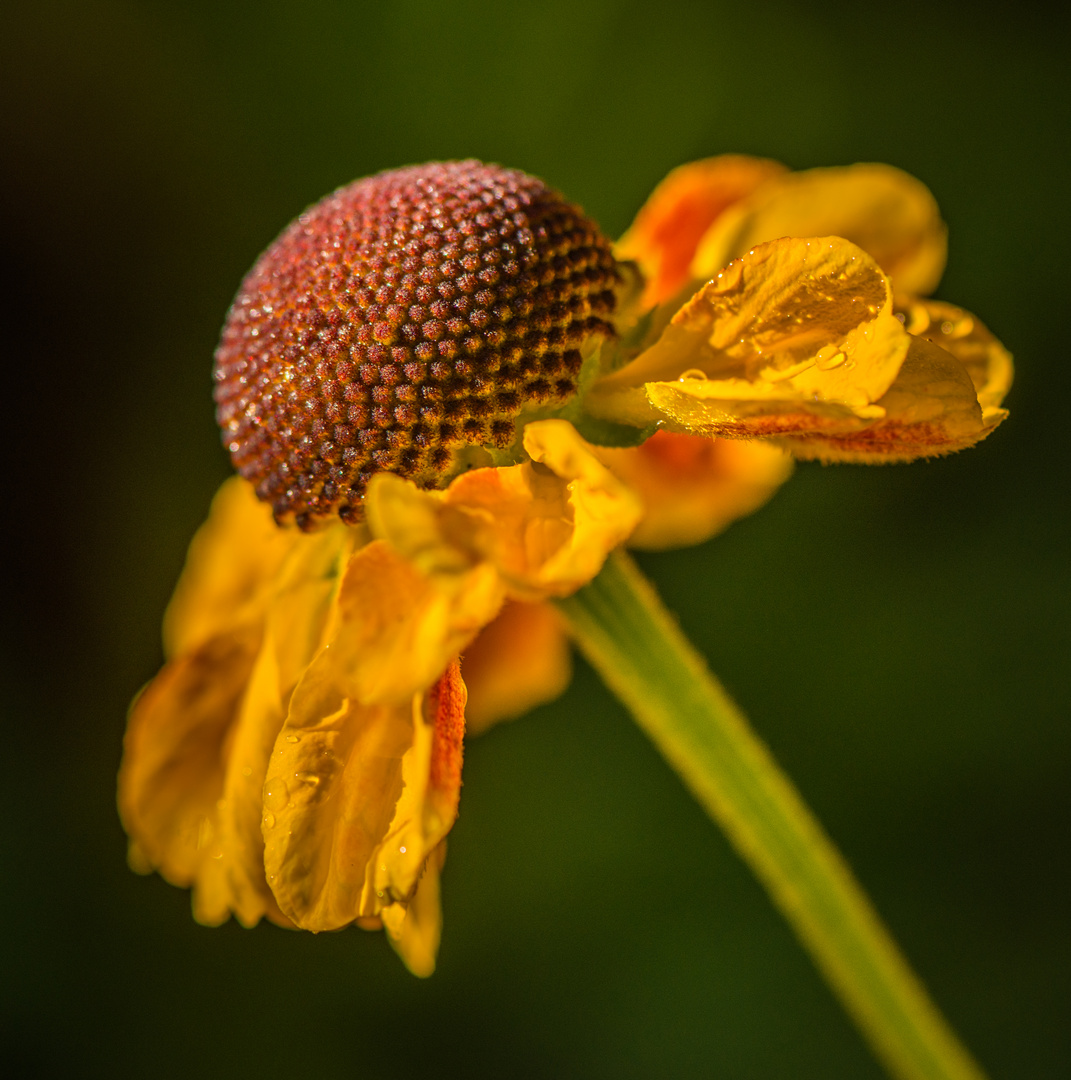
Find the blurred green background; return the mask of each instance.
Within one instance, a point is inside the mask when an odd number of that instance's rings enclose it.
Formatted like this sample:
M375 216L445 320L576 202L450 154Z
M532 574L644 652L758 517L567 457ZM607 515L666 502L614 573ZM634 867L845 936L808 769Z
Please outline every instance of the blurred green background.
M307 204L349 179L401 163L473 155L539 173L619 235L654 183L674 164L726 150L770 155L797 167L878 159L904 167L932 186L951 228L951 262L939 295L975 310L1018 356L1011 420L981 448L936 463L879 469L803 467L769 507L704 547L641 561L831 831L951 1020L996 1079L1071 1075L1069 588L1067 281L1069 138L1068 20L1022 3L983 18L975 5L552 0L540 4L227 0L16 0L0 13L5 484L7 542L2 700L0 1070L6 1076L472 1078L880 1077L881 1073L763 893L632 723L583 664L563 700L469 744L461 818L450 839L440 971L426 982L408 976L380 935L197 927L185 892L129 872L113 797L126 703L160 663L159 622L189 539L229 467L213 427L209 371L218 329L241 276L284 224Z

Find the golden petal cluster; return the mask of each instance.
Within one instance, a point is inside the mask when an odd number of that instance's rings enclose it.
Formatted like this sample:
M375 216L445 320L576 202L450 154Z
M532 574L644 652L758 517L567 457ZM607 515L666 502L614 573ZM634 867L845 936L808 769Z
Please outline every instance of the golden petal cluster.
M561 630L544 615L532 618L541 600L575 590L597 573L610 550L624 542L641 518L640 501L600 463L569 424L552 420L530 425L524 438L529 460L510 468L478 470L462 475L444 492L424 492L396 477L377 478L368 495L369 527L332 526L312 536L279 529L244 481L225 484L195 541L167 618L167 664L132 705L119 781L119 808L130 838L131 865L193 888L195 915L212 925L234 913L245 926L264 918L317 932L347 925L384 926L407 964L419 975L432 970L439 932L437 880L446 836L457 815L468 678L474 688L484 723L515 709L495 681L503 672L473 663L462 677L459 657L486 627L492 653L541 622L546 657L524 674L522 693L529 705L559 693L568 674Z
M620 247L661 284L645 293L653 333L624 365L595 383L586 400L590 411L604 419L718 439L763 439L790 452L794 458L867 463L906 461L958 451L986 437L1007 415L1001 404L1011 382L1011 356L977 319L960 308L916 296L935 288L944 266L948 236L931 193L915 179L889 166L867 165L789 173L756 161L753 185L701 227L680 234L673 245L646 222L674 221L674 199L688 210L703 202L696 190L710 187L709 206L743 173L739 158L718 158L683 167L654 193ZM682 304L674 294L686 264L689 298Z

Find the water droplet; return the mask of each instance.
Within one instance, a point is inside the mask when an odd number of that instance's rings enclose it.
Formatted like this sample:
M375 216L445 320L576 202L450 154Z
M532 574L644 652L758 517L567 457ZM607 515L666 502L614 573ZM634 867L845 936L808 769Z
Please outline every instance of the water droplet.
M321 778L318 774L311 772L295 772L294 777L303 783L307 783L314 786L320 784Z
M270 829L274 827L276 823L276 818L274 814L269 811L264 815L263 822L264 826Z
M264 796L264 803L267 809L274 811L281 811L289 804L289 790L285 782L280 779L273 779L269 784Z
M743 272L743 264L737 260L718 273L712 284L715 292L723 294L737 290L741 285Z
M289 743L297 743L300 741L300 737L294 734L286 736L286 741Z
M846 359L846 354L835 346L829 345L820 350L815 359L815 363L819 370L826 371L834 369L844 363Z
M252 770L250 766L245 766L242 770L243 777L250 777L252 774Z
M679 382L690 381L707 381L707 374L701 370L696 368L692 368L687 370L680 375L678 379Z
M402 854L405 854L407 850L405 846L400 846L398 851Z

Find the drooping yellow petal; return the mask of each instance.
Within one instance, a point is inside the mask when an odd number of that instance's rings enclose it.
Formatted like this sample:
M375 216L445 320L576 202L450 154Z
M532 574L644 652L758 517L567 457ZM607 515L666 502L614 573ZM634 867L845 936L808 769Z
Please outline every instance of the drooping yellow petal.
M251 674L230 744L223 791L217 806L217 829L220 857L207 864L196 885L195 909L201 922L220 923L233 911L243 925L252 926L264 915L277 922L290 923L280 912L265 879L262 829L264 780L269 759L285 717L290 696L300 676L331 630L329 624L330 604L338 588L340 574L356 538L355 531L339 526L318 534L300 537L278 574L275 593L268 605L263 644Z
M437 679L447 665L497 613L505 597L504 585L494 567L486 562L428 573L380 539L354 553L347 566L334 610L338 629L329 646L334 666L347 677L344 695L360 702L405 704ZM391 476L391 480L407 489L407 483Z
M417 695L407 704L363 705L344 694L352 680L327 647L315 658L294 693L287 720L276 742L264 788L265 866L269 883L283 912L302 928L316 931L338 928L358 919L380 918L391 904L408 904L427 857L454 823L459 789L464 690L454 664L446 694L449 704L441 710L442 690Z
M571 660L568 642L555 609L549 604L508 601L497 616L464 651L461 671L469 693L466 714L468 730L475 735L499 721L523 715L539 705L554 699L564 692L571 678Z
M515 467L473 470L458 477L445 492L422 492L410 483L388 475L374 477L365 500L371 532L389 542L411 565L444 586L463 574L490 567L509 597L527 600L571 593L596 575L609 552L627 537L641 517L637 499L604 467L573 427L561 419L532 422L525 427L524 446L533 461Z
M616 246L615 255L622 260L636 260L646 280L642 306L651 307L672 297L690 280L692 263L701 240L715 220L730 206L751 193L765 181L786 171L784 166L774 161L738 155L724 155L694 162L674 169L659 183L637 215L635 221Z
M1012 383L1013 367L1011 355L975 315L953 305L933 300L905 297L896 300L897 315L903 319L909 334L926 338L950 353L963 364L974 385L986 424L995 427L1008 413L1000 407Z
M888 281L872 259L858 247L836 237L784 239L761 245L726 268L679 312L656 343L621 370L599 381L587 397L591 411L619 421L641 424L657 419L674 430L704 435L743 438L801 432L854 430L884 414L876 402L892 386L911 340L894 314Z
M202 642L197 648L169 662L131 705L118 783L119 812L131 842L130 863L144 873L156 868L172 884L190 886L207 860L221 856L218 834L218 808L233 729L261 641L261 628L254 622Z
M414 711L413 741L403 760L403 787L390 827L371 859L376 898L385 904L398 903L406 906L412 897L429 856L446 836L456 819L460 794L465 725L466 687L460 675L458 660L454 660L421 700L420 707Z
M598 448L599 458L640 497L644 505L644 518L627 543L641 549L655 550L697 544L717 534L737 519L755 511L768 500L792 472L792 458L782 450L767 443L720 439L659 431L639 447L624 449Z
M815 169L784 174L770 180L719 215L700 244L692 266L692 276L703 281L755 246L781 237L840 236L865 249L893 281L899 291L927 294L936 287L944 268L947 252L947 232L932 194L924 184L900 170L882 164L860 164L847 167Z
M402 786L402 758L412 742L412 705L363 705L341 694L329 664L315 661L294 693L287 723L283 727L268 768L264 788L264 855L267 880L282 911L299 927L316 931L341 928L359 917L376 915L379 908L370 881L369 860L388 829Z
M164 623L165 652L169 658L191 651L195 646L213 636L261 614L268 595L275 588L275 575L292 548L304 539L301 533L276 527L269 507L257 499L251 484L235 476L222 485L213 500L209 516L192 540L184 569L166 613Z
M821 432L784 439L783 444L798 458L867 464L909 461L946 454L973 445L990 433L1006 414L998 409L985 420L978 402L974 385L963 364L948 352L923 338L912 338L910 348L896 381L879 402L886 415L861 430L832 436Z
M442 921L440 894L440 878L446 852L446 842L442 841L428 857L425 869L412 898L407 905L396 903L385 908L382 914L382 921L390 942L411 973L419 977L428 977L434 972L441 935Z

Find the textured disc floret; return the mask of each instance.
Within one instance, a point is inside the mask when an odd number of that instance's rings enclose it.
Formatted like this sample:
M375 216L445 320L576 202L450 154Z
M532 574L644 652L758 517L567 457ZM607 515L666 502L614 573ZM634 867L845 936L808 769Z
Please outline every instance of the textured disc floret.
M575 392L585 340L610 335L617 273L609 244L590 219L539 180L516 170L467 161L417 166L379 174L340 189L298 217L262 256L241 286L224 327L215 365L217 417L234 463L282 521L295 520L303 529L336 512L346 521L359 521L364 490L373 473L389 470L430 488L443 483L462 445L507 447L514 441L516 417L525 404L564 400Z

